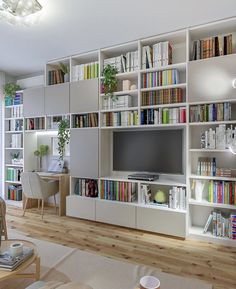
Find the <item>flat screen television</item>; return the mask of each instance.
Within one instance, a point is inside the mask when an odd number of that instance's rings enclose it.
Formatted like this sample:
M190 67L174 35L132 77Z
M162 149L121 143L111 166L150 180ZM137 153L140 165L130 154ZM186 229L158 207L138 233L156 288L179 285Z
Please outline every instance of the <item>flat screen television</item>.
M183 130L138 130L134 131L113 131L113 171L139 172L157 173L170 174L183 174Z

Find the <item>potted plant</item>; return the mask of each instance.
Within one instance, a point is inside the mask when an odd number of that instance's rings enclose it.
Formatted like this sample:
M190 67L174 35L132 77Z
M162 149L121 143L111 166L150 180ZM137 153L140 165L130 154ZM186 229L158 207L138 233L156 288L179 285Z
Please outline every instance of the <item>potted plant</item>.
M70 137L70 132L69 127L70 129L69 120L67 119L63 119L59 122L58 129L58 146L59 160L61 160L61 162L64 158L66 145L69 143Z
M59 64L59 69L63 72L64 76L64 82L69 82L69 66L61 62Z
M114 94L115 90L116 92L118 81L116 74L118 73L118 69L115 67L109 64L105 66L105 67L102 74L104 78L103 81L103 88L105 96L105 97L109 98L113 101L116 101L117 99L116 95L115 97Z
M42 158L47 155L49 150L49 146L47 145L40 145L39 149L35 151L34 150L34 154L38 159L38 170L41 171L42 167Z
M19 156L20 156L20 152L18 151L19 152L11 153L12 160L12 164L19 164L20 163Z
M3 86L3 90L5 97L5 105L8 106L13 104L13 99L16 93L16 91L21 89L19 85L15 83L8 83Z

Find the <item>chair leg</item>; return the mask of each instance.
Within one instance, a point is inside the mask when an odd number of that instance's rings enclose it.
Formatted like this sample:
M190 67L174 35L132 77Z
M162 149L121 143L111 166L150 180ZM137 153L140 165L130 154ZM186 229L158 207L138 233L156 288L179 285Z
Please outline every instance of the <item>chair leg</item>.
M38 199L38 211L40 208L40 199Z
M25 203L24 209L23 212L23 217L25 215L26 207L27 209L28 198L26 198Z
M44 208L44 200L42 198L42 203L41 214L43 220Z
M2 220L2 223L4 232L3 233L6 241L8 238L7 231L6 220L5 215Z
M55 210L57 214L57 208L56 199L56 195L54 195L54 198Z

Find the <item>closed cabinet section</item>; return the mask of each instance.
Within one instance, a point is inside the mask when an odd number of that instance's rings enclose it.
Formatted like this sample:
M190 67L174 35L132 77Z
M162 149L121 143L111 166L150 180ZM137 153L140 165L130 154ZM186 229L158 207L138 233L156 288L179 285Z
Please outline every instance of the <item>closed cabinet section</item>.
M135 228L135 215L136 215L135 211L136 209L134 205L121 203L114 201L109 201L96 199L96 221L127 227Z
M52 115L65 114L69 113L69 83L63 83L61 84L53 85L45 87L45 114L48 115Z
M76 82L74 82L70 84L70 113L98 111L98 94L99 92L98 79L96 78L97 79L83 80Z
M149 231L163 234L176 236L186 238L186 212L176 212L162 209L139 207L137 207L137 229Z
M23 109L23 113L24 117L35 117L42 116L45 114L44 107L45 104L44 93L45 92L44 87L38 87L34 88L24 89L23 100L23 104L24 102Z
M71 217L75 217L90 220L95 220L95 199L86 197L82 197L74 195L70 195L72 196L67 196L66 201L66 215Z
M99 152L98 143L98 128L85 128L83 129L74 129L71 131L70 146L70 162L71 176L75 177L88 178L98 178L98 150Z

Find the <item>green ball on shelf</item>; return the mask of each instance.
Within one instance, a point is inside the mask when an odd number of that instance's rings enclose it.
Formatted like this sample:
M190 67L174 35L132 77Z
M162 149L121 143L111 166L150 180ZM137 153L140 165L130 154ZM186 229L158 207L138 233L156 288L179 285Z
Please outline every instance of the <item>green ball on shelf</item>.
M166 193L160 190L158 190L155 195L154 198L154 202L162 204L166 203L167 201Z

